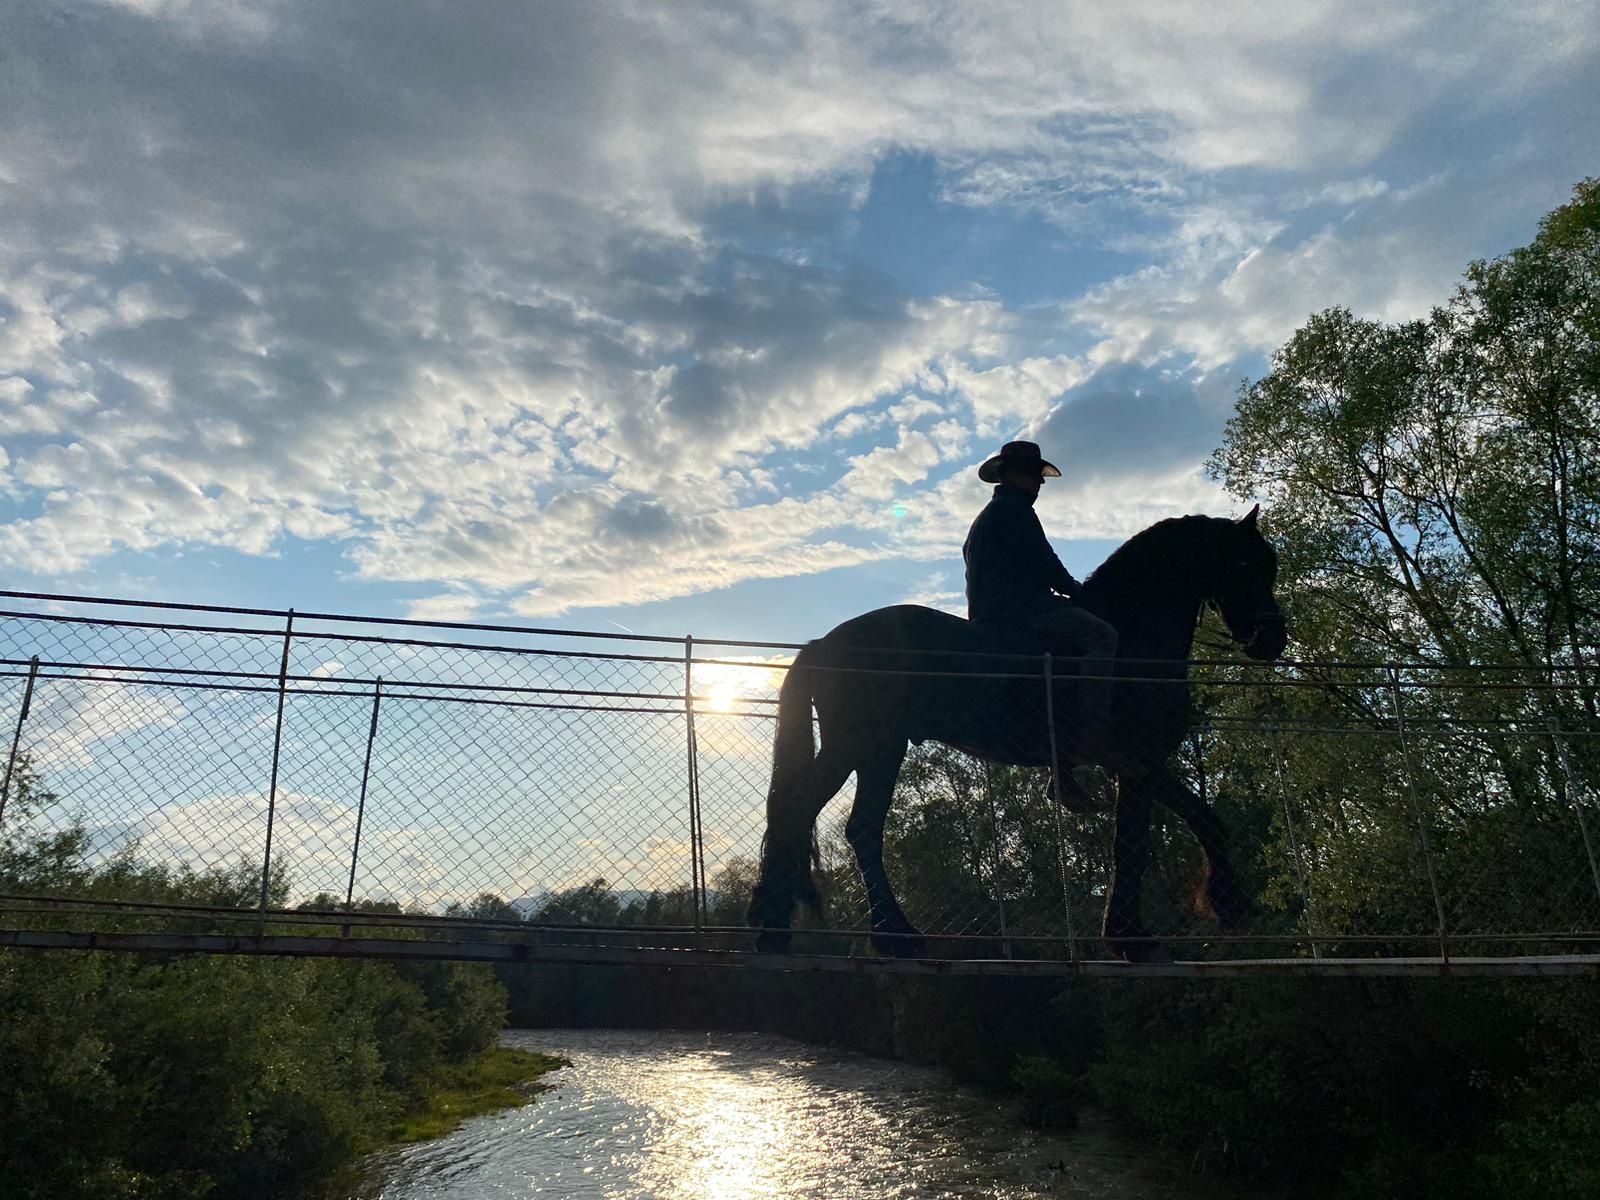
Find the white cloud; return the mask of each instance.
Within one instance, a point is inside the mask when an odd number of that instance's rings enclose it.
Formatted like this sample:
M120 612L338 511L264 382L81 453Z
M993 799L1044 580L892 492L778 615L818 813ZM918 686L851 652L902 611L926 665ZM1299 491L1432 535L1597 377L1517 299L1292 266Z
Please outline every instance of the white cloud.
M461 591L453 591L438 594L413 601L408 605L407 615L410 619L424 621L459 622L470 621L476 613L481 602L475 595Z
M1049 358L1028 358L983 369L974 369L963 363L952 363L948 369L949 386L963 394L970 404L980 433L991 438L1003 435L1043 417L1061 394L1085 380L1090 369L1076 359L1060 355Z
M1068 307L1072 319L1092 329L1099 340L1091 354L1096 363L1153 363L1174 354L1189 355L1200 370L1212 370L1248 353L1265 353L1281 343L1314 312L1339 303L1381 319L1402 320L1424 315L1432 304L1443 302L1470 253L1427 236L1420 227L1427 219L1426 213L1392 213L1388 229L1327 225L1299 235L1279 227L1217 229L1214 236L1196 236L1182 256L1094 289Z
M1123 541L1158 521L1176 515L1192 513L1224 514L1231 503L1214 483L1206 479L1199 465L1167 472L1131 473L1123 478L1115 491L1102 488L1087 489L1070 485L1041 494L1039 505L1041 518L1052 537L1058 541L1093 538Z
M0 375L10 378L0 418L18 516L0 529L0 561L36 572L71 574L119 550L211 545L270 555L287 536L339 542L365 577L448 586L413 610L441 618L509 597L518 611L543 616L894 556L930 556L974 497L938 469L1031 427L1102 448L1082 528L1117 528L1189 495L1179 463L1217 423L1211 383L1330 302L1401 317L1438 298L1469 256L1500 248L1561 197L1595 151L1595 24L1563 4L1444 7L1321 3L1176 9L1167 4L879 8L815 1L747 11L609 6L441 10L286 3L263 8L150 1L67 20L46 9L7 20L8 68L22 81L0 117L0 193L11 233L0 248ZM1074 246L1120 253L1119 266L1020 312L993 290L919 296L848 262L806 220L850 228L878 164L895 151L931 158L943 201L1042 215ZM1110 387L1138 387L1123 365L1145 370L1159 465L1128 462L1104 427ZM896 489L915 494L915 520L896 524L879 510ZM848 459L845 441L889 427L898 441Z
M888 419L902 426L908 426L927 416L941 414L946 410L943 405L922 395L913 393L904 400L890 406L886 413Z
M28 721L26 747L36 768L47 771L93 766L102 744L145 731L177 727L188 713L182 701L168 689L109 681L112 676L126 681L130 673L92 670L83 672L88 678L45 679L38 687Z
M960 616L966 617L966 598L964 590L953 590L949 587L950 577L942 572L937 572L914 583L912 589L899 603L931 607Z
M871 500L884 500L892 496L899 486L919 483L942 458L935 441L924 433L901 428L895 446L880 446L862 455L851 458L851 470L839 485L848 493Z
M158 808L139 817L121 833L145 860L187 865L193 869L228 869L243 861L259 862L265 847L268 808L263 793L216 795ZM495 877L490 863L473 863L483 874L459 869L449 857L470 835L452 827L408 827L399 829L370 825L362 829L356 898L394 899L427 907L469 897ZM347 885L357 814L355 805L279 789L273 820L273 858L287 866L291 889L290 903L300 902L321 891L342 896Z

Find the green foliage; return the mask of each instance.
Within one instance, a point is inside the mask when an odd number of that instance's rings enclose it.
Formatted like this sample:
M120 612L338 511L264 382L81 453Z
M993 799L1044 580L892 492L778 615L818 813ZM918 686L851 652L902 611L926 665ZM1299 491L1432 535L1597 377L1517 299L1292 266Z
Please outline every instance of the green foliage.
M486 968L464 964L339 962L323 960L0 951L0 1154L10 1198L298 1196L375 1144L490 1046L505 1017L506 995ZM25 760L13 779L19 786L0 853L0 879L6 890L38 894L71 886L76 893L230 906L253 905L260 895L260 870L249 867L201 872L148 865L127 853L100 867L89 864L82 829L29 837L24 817L49 798ZM281 901L286 887L278 870L268 888Z
M1524 1072L1503 1085L1504 1107L1491 1133L1473 1158L1484 1194L1516 1200L1526 1197L1576 1198L1600 1195L1600 1042L1594 1035L1600 1027L1600 986L1588 981L1555 986L1505 988L1501 1030L1516 1030L1515 1039L1528 1063Z
M931 927L948 927L953 916L967 919L967 935L1065 935L1060 862L1047 772L982 763L942 745L930 744L909 753L897 785L895 814L886 831L886 861L907 908ZM1098 907L1085 888L1103 879L1104 864L1093 859L1093 850L1106 844L1106 815L1088 819L1100 829L1076 828L1069 874L1078 885L1074 897L1079 913Z
M454 901L445 909L445 915L484 921L519 921L523 919L521 911L498 895L490 892L483 892L465 905Z
M1546 218L1534 243L1491 262L1474 263L1456 295L1425 319L1395 326L1332 309L1313 317L1275 356L1268 376L1245 386L1210 469L1233 494L1266 499L1297 643L1327 657L1592 668L1600 620L1600 363L1600 179L1580 184L1571 203ZM1584 715L1594 717L1594 696L1585 695Z
M557 925L592 925L611 926L619 923L623 905L604 878L597 878L581 886L557 892L543 904L531 919L538 923Z
M1163 987L1111 982L1091 992L1101 1040L1090 1077L1100 1098L1197 1165L1237 1174L1314 1182L1331 1194L1479 1197L1592 1196L1600 1158L1594 1138L1594 1087L1600 1068L1591 1033L1600 1014L1600 989L1593 980L1366 981L1258 980Z
M392 1141L407 1143L443 1137L469 1118L525 1103L547 1086L538 1081L542 1075L570 1064L564 1059L508 1047L493 1047L469 1063L444 1069L424 1110L407 1116L392 1132Z
M1090 1097L1091 1091L1085 1076L1068 1070L1056 1059L1046 1055L1019 1056L1009 1078L1022 1097L1022 1120L1032 1126L1046 1128L1069 1128L1076 1126L1078 1107Z
M1450 929L1473 934L1591 927L1597 910L1592 889L1566 885L1589 874L1572 792L1600 786L1600 744L1588 736L1554 740L1551 728L1591 730L1600 725L1600 287L1600 181L1588 180L1542 224L1535 242L1493 261L1473 263L1456 294L1424 319L1396 326L1333 309L1313 317L1274 357L1270 374L1245 386L1211 470L1237 497L1266 500L1265 528L1278 548L1294 656L1310 661L1408 661L1475 670L1476 675L1435 675L1394 695L1384 674L1326 668L1311 673L1322 685L1261 695L1238 689L1201 690L1202 708L1213 716L1353 729L1351 735L1238 739L1211 763L1219 788L1276 814L1259 851L1267 899L1295 925L1337 935L1428 930L1438 920L1419 846L1416 807L1426 824ZM1409 764L1392 732L1397 698L1412 729ZM1529 686L1554 679L1572 685L1557 692ZM1500 687L1439 686L1472 679ZM1415 805L1403 782L1414 771Z
M1334 309L1315 316L1275 355L1269 375L1245 386L1211 469L1241 500L1263 499L1296 657L1308 661L1408 661L1475 670L1507 688L1406 687L1392 692L1385 674L1335 668L1307 672L1317 687L1260 691L1199 683L1200 711L1262 730L1212 739L1186 756L1185 770L1215 798L1265 907L1255 931L1316 929L1326 952L1371 950L1339 937L1429 931L1438 918L1416 824L1420 810L1450 931L1494 934L1593 927L1595 900L1570 788L1600 784L1600 744L1570 737L1564 763L1549 730L1600 728L1600 453L1600 181L1587 181L1544 223L1532 245L1469 268L1462 288L1426 319L1393 326ZM1196 1162L1228 1170L1337 1184L1353 1194L1425 1196L1581 1196L1599 1191L1600 989L1591 981L1435 981L1406 984L1252 981L1154 989L1109 985L1096 993L1101 1043L1091 1076L1100 1097ZM1410 725L1409 756L1392 732L1397 699ZM1348 734L1272 734L1299 725L1348 728ZM1555 676L1577 685L1558 693L1526 688Z

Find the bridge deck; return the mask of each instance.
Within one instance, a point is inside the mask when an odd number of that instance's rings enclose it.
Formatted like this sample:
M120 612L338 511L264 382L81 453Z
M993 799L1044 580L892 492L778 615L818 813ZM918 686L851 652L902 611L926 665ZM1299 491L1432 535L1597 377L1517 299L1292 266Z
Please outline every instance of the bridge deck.
M89 950L161 954L217 954L588 965L706 967L927 977L992 976L1049 978L1069 976L1203 978L1282 976L1350 977L1548 977L1600 975L1600 954L1496 957L1295 958L1132 964L1111 960L911 959L803 954L776 955L724 950L555 945L521 942L450 939L410 940L341 936L177 934L0 929L0 949Z

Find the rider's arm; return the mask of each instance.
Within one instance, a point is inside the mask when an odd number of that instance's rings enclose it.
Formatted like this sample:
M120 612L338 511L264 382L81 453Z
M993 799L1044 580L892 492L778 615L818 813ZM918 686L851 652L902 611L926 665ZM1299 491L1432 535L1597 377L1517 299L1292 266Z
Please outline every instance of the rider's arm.
M1052 590L1076 600L1081 595L1082 586L1062 564L1045 534L1036 513L1029 509L1028 513L1032 527L1029 551L1034 560L1040 564L1045 581Z

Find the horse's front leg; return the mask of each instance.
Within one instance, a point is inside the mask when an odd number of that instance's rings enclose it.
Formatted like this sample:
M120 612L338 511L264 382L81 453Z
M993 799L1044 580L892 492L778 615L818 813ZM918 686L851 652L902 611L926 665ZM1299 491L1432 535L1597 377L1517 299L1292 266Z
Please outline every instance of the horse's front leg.
M870 907L870 924L873 946L879 953L902 957L918 956L926 950L925 940L904 914L894 894L883 861L884 827L895 784L907 749L903 741L894 748L885 750L857 769L856 797L846 827L846 836L855 853Z
M1145 782L1151 787L1153 797L1183 819L1200 844L1205 860L1205 873L1193 896L1193 908L1198 916L1215 917L1223 930L1234 931L1243 928L1252 910L1252 903L1238 884L1228 847L1225 829L1214 809L1168 769L1164 767L1150 773Z
M1153 801L1150 776L1124 777L1118 782L1113 854L1113 870L1104 916L1103 939L1113 954L1129 962L1171 962L1171 955L1152 939L1141 918L1142 879L1148 863L1151 818Z

